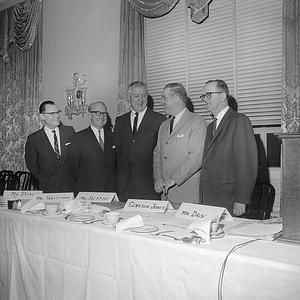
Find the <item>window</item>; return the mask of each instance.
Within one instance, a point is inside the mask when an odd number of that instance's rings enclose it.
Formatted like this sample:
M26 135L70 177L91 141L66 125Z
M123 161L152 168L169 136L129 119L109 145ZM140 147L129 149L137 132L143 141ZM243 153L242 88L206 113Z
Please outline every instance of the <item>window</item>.
M154 109L162 112L161 99L162 88L168 83L173 82L183 83L193 104L195 112L202 114L207 120L211 118L204 105L199 98L206 80L220 78L227 82L231 94L237 99L239 111L245 113L251 120L253 125L279 125L281 121L282 61L282 22L281 1L275 0L254 0L250 1L224 0L213 0L210 5L209 17L203 24L197 24L191 21L189 9L185 6L185 1L181 0L169 14L160 18L146 19L145 23L147 81L149 91L154 100Z

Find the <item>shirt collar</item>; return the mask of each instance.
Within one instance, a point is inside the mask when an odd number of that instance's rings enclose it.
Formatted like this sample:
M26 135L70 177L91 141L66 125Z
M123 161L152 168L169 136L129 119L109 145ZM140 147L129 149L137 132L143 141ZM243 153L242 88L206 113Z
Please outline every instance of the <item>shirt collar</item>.
M217 125L219 124L226 113L228 111L229 107L230 106L226 106L225 108L220 111L217 115L218 116L215 116L217 120Z
M57 126L55 129L51 129L46 126L44 126L44 129L45 133L52 133L53 131L53 130L57 133L55 134L59 133L59 129Z
M91 124L90 126L94 133L98 136L98 134L99 130L101 131L99 132L103 132L104 128L103 130L103 126L101 129L99 129L98 129Z
M147 109L147 105L144 110L141 112L139 112L139 118L143 118L144 115ZM135 112L132 108L131 111L131 117L134 117L136 112L136 110Z

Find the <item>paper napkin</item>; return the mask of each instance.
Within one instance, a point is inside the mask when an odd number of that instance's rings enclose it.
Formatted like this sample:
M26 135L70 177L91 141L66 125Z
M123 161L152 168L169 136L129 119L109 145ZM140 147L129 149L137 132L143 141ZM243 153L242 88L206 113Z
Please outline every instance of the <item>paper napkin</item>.
M38 199L34 199L30 200L21 207L20 210L21 213L25 213L29 211L40 210L46 209L45 208L45 204Z
M132 227L139 227L144 226L143 218L139 215L135 215L137 216L131 217L120 222L116 224L116 232L120 232Z
M210 243L211 241L211 221L202 221L199 220L195 221L187 228L190 229L197 233L206 243Z

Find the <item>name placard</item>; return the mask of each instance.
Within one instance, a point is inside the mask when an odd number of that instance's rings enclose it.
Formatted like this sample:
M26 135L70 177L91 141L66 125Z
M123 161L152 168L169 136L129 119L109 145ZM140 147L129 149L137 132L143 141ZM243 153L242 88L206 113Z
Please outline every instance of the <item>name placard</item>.
M43 193L43 191L39 190L30 190L26 191L20 190L5 190L3 194L4 200L6 204L8 200L21 200L28 201L32 199L35 195L39 195Z
M219 222L219 221L223 215L226 218L232 219L232 217L226 208L211 206L189 203L182 203L177 212L175 216L175 217L180 218L192 220L199 220L204 221Z
M166 210L169 204L169 201L152 200L132 199L128 199L124 207L124 210L131 211L137 211L150 212L165 213Z
M110 203L114 201L119 201L118 197L116 193L102 192L79 192L77 196L76 195L76 200L80 200L83 198L85 198L93 203Z
M68 193L44 193L36 195L35 196L35 200L38 200L42 202L61 202L69 200L73 200L74 196L72 192Z

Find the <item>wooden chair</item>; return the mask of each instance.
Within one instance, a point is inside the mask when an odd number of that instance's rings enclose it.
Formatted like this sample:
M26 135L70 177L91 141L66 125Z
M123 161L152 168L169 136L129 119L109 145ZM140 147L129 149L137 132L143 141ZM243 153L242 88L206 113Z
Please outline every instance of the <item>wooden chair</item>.
M14 172L9 170L2 170L0 173L0 195L3 195L4 190L13 190L15 189Z
M266 183L256 183L255 187L252 194L251 204L247 205L246 211L246 215L242 216L250 219L258 219L262 220L269 219L272 211L275 197L275 191L274 187L270 184Z
M15 180L15 189L18 190L35 190L36 188L36 184L33 176L30 172L26 171L18 171L14 174Z

